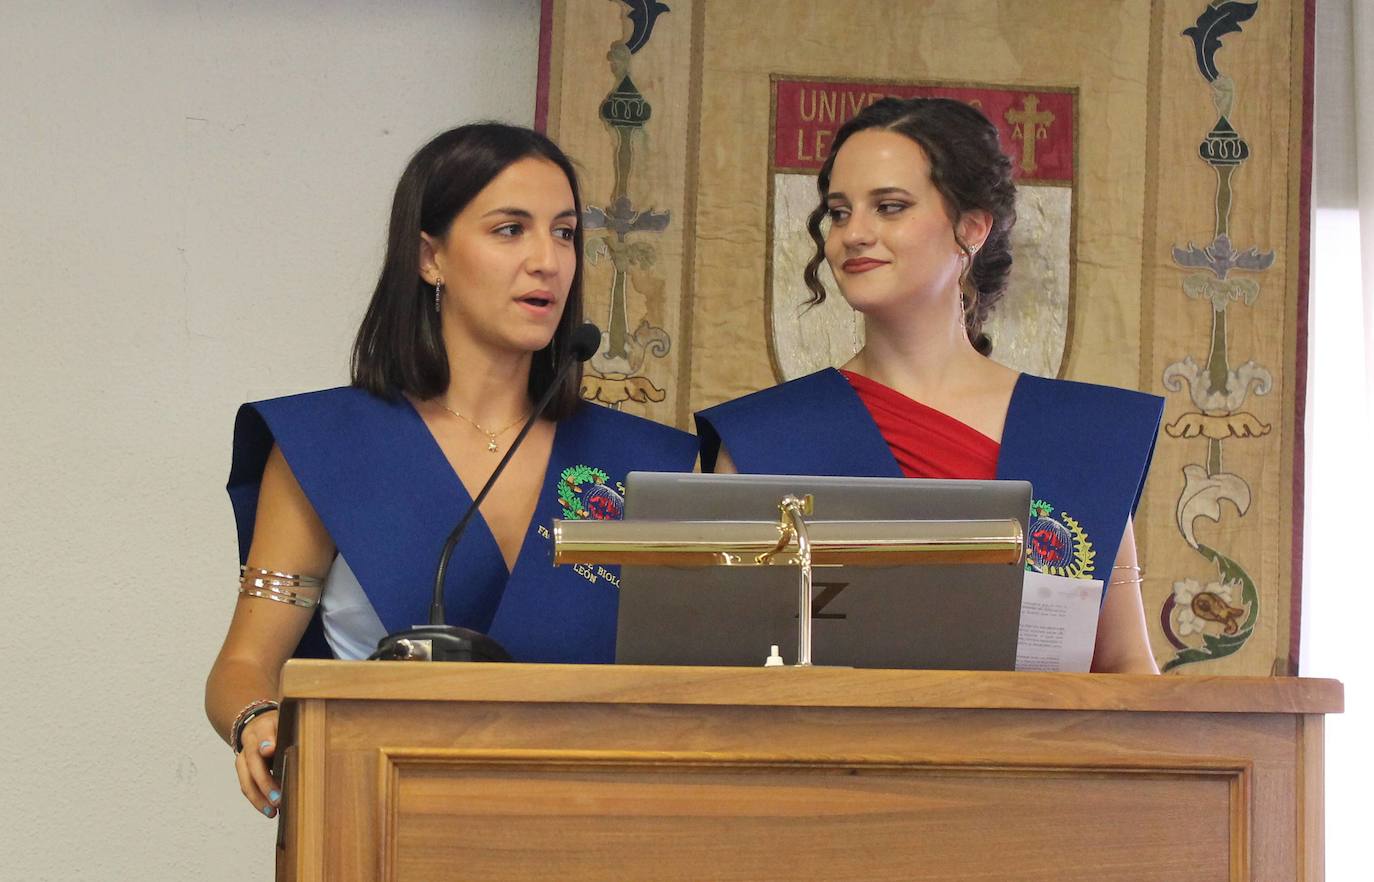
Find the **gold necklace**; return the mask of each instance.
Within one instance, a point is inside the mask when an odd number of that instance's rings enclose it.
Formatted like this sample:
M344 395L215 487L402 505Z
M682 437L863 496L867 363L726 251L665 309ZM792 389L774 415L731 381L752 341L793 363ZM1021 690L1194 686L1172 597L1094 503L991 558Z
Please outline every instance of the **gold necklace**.
M493 432L483 427L474 420L443 403L439 402L441 407L453 415L467 422L480 432L487 436L488 442L487 448L489 452L498 453L501 449L497 443L498 437L502 436L517 424L523 421L526 417L522 416L498 431Z

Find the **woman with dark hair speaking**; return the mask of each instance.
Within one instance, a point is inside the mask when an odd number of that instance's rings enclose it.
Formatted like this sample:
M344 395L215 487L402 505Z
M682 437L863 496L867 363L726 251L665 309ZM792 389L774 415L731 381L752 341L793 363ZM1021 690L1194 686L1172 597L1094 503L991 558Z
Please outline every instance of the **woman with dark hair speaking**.
M241 562L239 597L226 639L207 681L206 709L213 726L234 747L241 790L260 812L274 817L281 793L268 768L275 749L280 669L292 655L364 659L385 636L427 621L434 567L447 535L571 355L571 337L582 321L580 198L573 166L557 146L532 130L494 123L463 126L438 136L413 156L396 189L383 268L353 349L352 386L244 405L237 418L229 490L238 525ZM582 401L580 366L569 371L457 546L445 584L446 621L490 635L519 662L612 662L617 612L614 574L551 567L548 526L554 518L619 517L621 481L629 470L690 471L698 449L691 435Z
M1092 669L1103 671L1158 672L1149 650L1131 520L1150 463L1163 400L1144 393L1020 374L989 359L992 343L981 330L989 311L1001 296L1012 261L1009 237L1016 213L1011 163L1000 147L997 130L979 111L955 100L935 98L878 101L840 128L818 177L820 201L807 224L817 248L804 276L816 302L826 297L817 269L828 261L846 302L863 315L867 343L840 371L829 369L698 413L703 469L759 473L1029 480L1035 496L1032 532L1048 539L1028 550L1028 566L1059 576L1100 579L1106 584Z

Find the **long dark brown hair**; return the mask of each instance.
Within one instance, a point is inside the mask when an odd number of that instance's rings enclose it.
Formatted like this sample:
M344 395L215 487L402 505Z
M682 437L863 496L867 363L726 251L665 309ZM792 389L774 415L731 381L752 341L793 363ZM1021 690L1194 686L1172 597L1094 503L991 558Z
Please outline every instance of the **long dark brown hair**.
M423 400L442 394L450 384L451 370L441 332L441 319L434 307L434 289L419 275L421 231L438 240L447 234L456 216L505 168L526 157L544 158L558 166L567 177L579 221L583 213L575 170L564 152L546 136L526 128L490 122L462 126L438 135L416 153L401 176L392 205L386 253L381 272L352 350L352 385L389 399L404 394ZM563 314L549 346L533 355L527 390L531 400L537 400L555 379L554 353L571 353L571 334L583 321L582 263L583 233L579 222L573 240L577 262ZM581 365L570 371L545 414L554 421L570 415L580 402Z
M807 227L816 249L803 274L814 304L824 301L826 293L818 272L825 259L825 238L821 228L828 211L826 202L834 160L845 141L856 132L877 128L901 133L916 142L924 151L930 163L932 182L944 199L955 228L955 240L968 260L966 272L960 277L965 327L974 347L986 356L993 344L982 329L990 311L1004 293L1012 262L1010 232L1016 221L1015 192L1010 158L1002 151L996 127L978 109L950 98L880 99L840 127L817 179L820 202L808 218ZM981 248L975 254L958 234L957 221L964 211L983 209L993 217L992 228Z

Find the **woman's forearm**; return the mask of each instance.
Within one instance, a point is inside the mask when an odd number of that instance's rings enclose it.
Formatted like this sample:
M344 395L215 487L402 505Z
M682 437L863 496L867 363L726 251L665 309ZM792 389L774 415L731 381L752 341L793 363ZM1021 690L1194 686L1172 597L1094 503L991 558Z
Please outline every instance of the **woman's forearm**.
M210 722L217 733L228 743L231 735L230 729L238 713L250 703L264 699L276 699L280 698L279 670L269 671L260 662L251 659L227 658L222 654L214 664L207 680L205 694L205 710Z

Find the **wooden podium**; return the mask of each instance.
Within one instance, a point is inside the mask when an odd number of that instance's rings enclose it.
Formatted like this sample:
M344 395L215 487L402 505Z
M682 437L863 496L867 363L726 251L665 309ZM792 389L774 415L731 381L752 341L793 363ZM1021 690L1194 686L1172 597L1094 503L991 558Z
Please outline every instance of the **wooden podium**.
M1189 880L1321 880L1322 862L1323 715L1342 709L1342 686L1329 680L774 668L700 668L292 661L286 666L280 739L285 779L277 878L284 880L748 880Z

